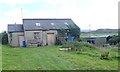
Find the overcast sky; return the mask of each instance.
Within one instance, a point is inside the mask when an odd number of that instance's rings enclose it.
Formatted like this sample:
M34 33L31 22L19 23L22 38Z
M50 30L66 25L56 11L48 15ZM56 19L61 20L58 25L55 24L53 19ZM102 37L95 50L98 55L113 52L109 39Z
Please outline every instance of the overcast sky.
M6 30L7 30L7 24L22 23L22 19L21 16L23 16L23 18L71 18L82 30L85 29L89 29L89 24L91 28L91 30L95 30L101 28L109 28L114 29L118 28L118 1L120 0L1 0L0 3L0 32ZM21 9L22 7L22 11Z

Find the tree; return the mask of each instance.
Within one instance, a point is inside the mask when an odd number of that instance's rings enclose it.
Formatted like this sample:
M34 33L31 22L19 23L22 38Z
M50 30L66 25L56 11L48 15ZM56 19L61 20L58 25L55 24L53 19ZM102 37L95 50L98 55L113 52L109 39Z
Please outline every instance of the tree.
M8 44L8 35L5 30L3 33L2 31L2 44Z
M118 29L118 43L120 43L120 29Z
M112 38L109 39L108 42L110 45L117 45L115 44L119 43L119 36L113 35Z
M59 29L58 32L59 35L63 37L66 36L67 30L63 29Z
M56 45L60 45L65 44L63 43L67 41L65 40L67 37L68 36L74 36L76 40L81 40L79 39L80 33L80 28L74 24L69 24L71 25L67 25L68 29L59 29L58 31L58 35L56 39Z
M75 38L79 38L80 34L80 29L77 25L73 24L74 25L71 24L66 26L69 28L67 29L62 29L58 30L58 34L62 36L67 36L67 34L71 36L74 36Z
M0 33L0 44L2 44L2 33Z

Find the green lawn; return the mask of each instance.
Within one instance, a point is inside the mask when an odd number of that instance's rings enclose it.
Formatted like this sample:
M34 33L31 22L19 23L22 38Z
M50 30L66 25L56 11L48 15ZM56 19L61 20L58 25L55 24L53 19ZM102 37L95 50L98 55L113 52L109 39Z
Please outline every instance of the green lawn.
M117 48L111 49L111 48L109 49L110 53L110 60L101 60L100 57L100 50L98 49L84 48L81 54L78 54L74 51L70 52L66 51L59 51L59 46L48 46L36 48L10 48L9 46L5 45L3 45L2 52L2 69L5 70L114 70L118 69L118 62L117 58L118 54L117 52Z

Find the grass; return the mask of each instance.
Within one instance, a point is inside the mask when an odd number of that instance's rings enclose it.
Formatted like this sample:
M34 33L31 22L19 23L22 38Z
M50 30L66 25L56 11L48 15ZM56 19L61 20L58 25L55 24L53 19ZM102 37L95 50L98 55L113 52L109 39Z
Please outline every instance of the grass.
M59 46L48 46L36 48L10 48L9 46L5 45L3 45L2 50L2 55L3 53L2 60L2 69L5 70L117 70L118 68L118 59L114 57L118 57L117 48L111 49L112 48L107 49L110 51L110 60L101 60L100 57L100 50L98 49L94 49L85 47L82 52L83 53L78 54L74 51L69 52L67 51L59 51Z

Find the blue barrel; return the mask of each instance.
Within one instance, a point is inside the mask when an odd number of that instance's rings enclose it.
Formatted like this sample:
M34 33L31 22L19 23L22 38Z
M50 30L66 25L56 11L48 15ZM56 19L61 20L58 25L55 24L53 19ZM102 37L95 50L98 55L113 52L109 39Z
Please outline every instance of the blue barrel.
M26 47L26 41L22 41L22 47Z
M75 38L73 37L69 37L68 36L67 41L71 41Z

